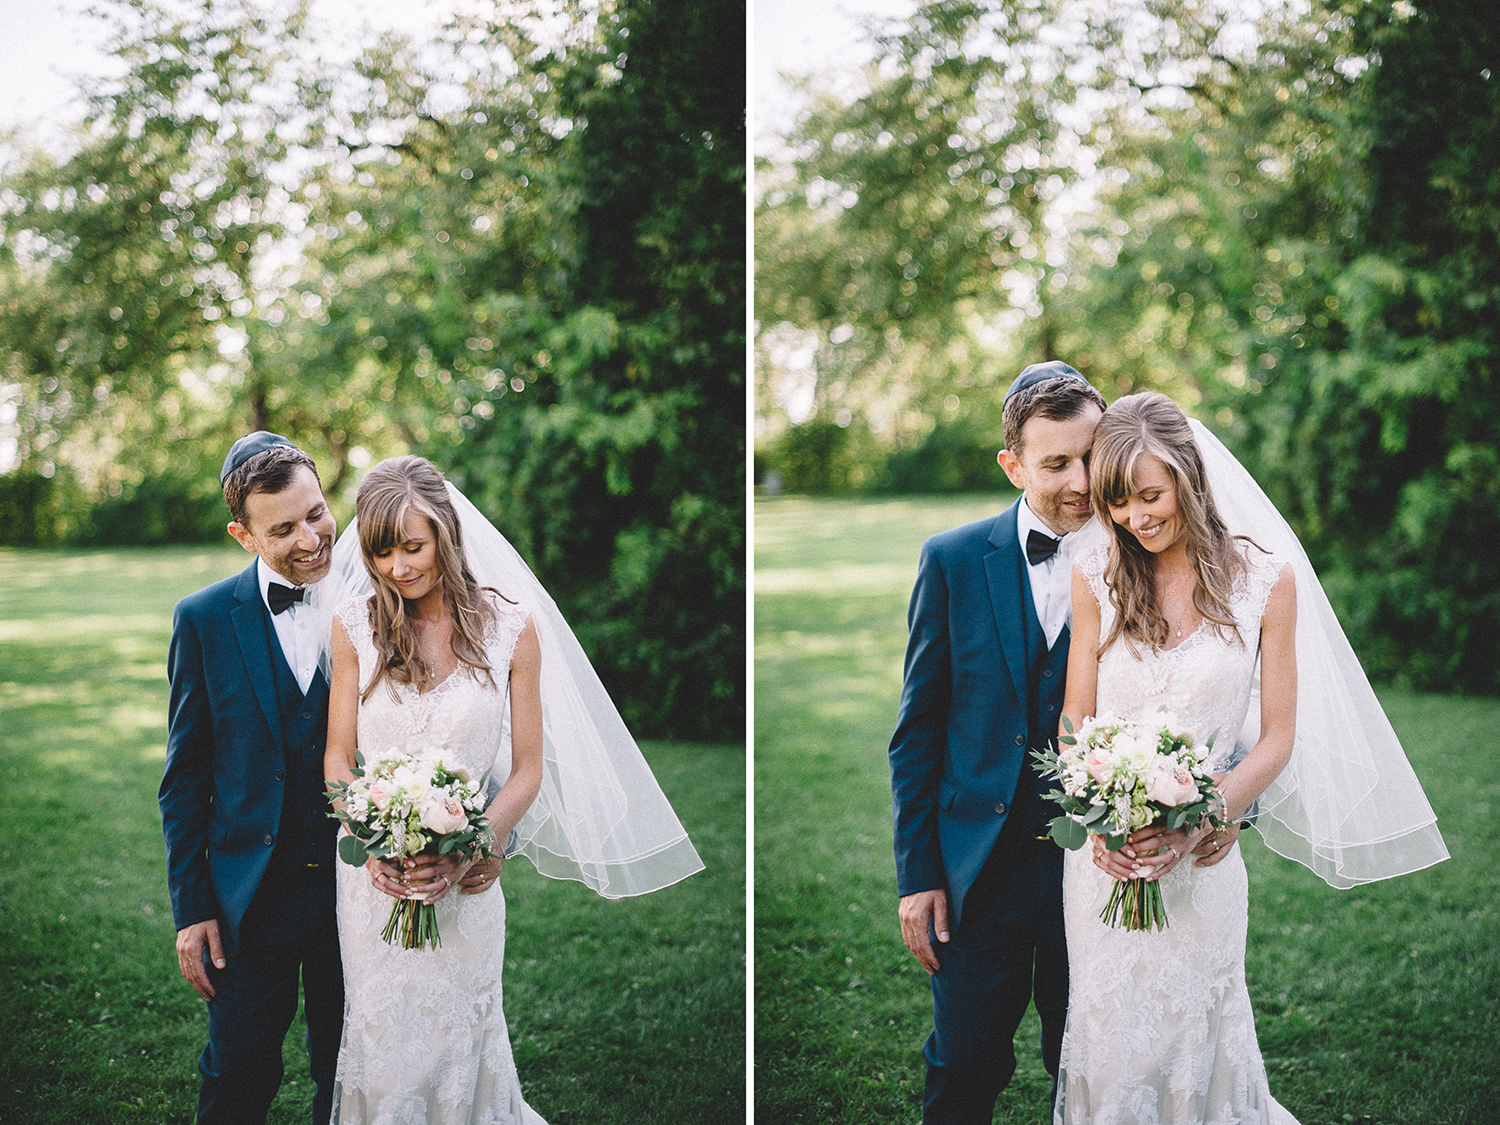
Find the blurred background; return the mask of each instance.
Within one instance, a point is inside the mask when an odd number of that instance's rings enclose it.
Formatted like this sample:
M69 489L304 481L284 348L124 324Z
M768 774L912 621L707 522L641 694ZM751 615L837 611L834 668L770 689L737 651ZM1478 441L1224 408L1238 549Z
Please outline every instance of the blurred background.
M915 4L890 0L859 17L833 4L822 64L805 36L782 30L757 73L754 466L761 493L932 493L1005 488L996 464L1003 388L1026 363L1059 358L1079 368L1110 400L1142 388L1164 391L1222 435L1301 533L1356 649L1374 678L1422 690L1500 692L1500 404L1495 369L1500 271L1500 9L1485 0L1044 0Z
M313 455L343 525L362 469L387 456L411 451L431 457L509 536L562 605L632 728L648 736L738 741L744 705L745 6L711 0L681 10L647 0L353 4L352 0L116 0L40 5L5 2L0 157L0 545L80 547L225 541L217 469L230 442L255 428L286 434Z

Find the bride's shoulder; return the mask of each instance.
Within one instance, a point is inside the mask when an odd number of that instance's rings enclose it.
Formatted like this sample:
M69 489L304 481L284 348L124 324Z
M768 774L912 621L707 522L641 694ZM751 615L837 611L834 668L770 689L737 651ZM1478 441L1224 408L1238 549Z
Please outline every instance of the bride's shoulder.
M353 635L358 628L368 628L369 616L369 606L373 595L361 595L349 599L339 604L335 609L335 616L344 626L346 630Z
M1074 541L1071 551L1071 557L1074 564L1086 577L1092 580L1102 577L1108 560L1110 541L1109 532L1095 520L1091 520L1083 528L1073 534Z
M512 599L492 588L483 588L483 596L490 612L488 630L492 636L502 637L517 634L523 629L531 614L530 608L523 603Z
M1263 611L1272 591L1282 579L1292 580L1292 571L1289 559L1277 553L1262 548L1252 541L1239 540L1238 547L1245 564L1245 571L1241 583L1244 594L1253 603L1258 611Z

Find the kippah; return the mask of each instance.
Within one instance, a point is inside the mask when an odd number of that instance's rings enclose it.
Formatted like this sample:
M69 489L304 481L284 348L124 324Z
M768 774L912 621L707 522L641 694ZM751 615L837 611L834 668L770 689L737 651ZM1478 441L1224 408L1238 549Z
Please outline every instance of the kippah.
M1031 365L1025 368L1013 382L1006 393L1004 402L1008 402L1012 396L1040 382L1056 378L1065 378L1077 380L1088 385L1088 381L1075 369L1063 362L1054 360Z
M229 474L250 458L275 446L284 446L295 449L293 443L283 436L265 431L257 431L243 437L234 443L225 459L220 473L221 485Z

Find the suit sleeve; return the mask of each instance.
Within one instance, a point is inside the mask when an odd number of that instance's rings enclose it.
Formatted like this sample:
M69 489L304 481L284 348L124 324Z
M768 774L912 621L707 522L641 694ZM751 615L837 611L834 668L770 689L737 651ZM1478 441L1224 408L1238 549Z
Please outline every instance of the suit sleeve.
M175 926L177 930L219 915L210 877L206 852L213 794L213 734L201 643L194 623L180 603L176 609L168 661L170 692L166 765L159 795L165 841L167 873Z
M948 618L949 593L946 575L930 543L924 545L908 613L909 635L897 727L889 747L893 797L894 837L898 892L902 895L946 887L938 833L938 801L946 748L947 724L952 685Z

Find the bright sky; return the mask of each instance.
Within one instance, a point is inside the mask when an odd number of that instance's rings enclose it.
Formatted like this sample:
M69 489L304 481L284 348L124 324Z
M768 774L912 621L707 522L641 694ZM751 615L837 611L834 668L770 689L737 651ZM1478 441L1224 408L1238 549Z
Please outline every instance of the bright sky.
M22 125L45 143L59 124L79 118L83 106L75 99L77 74L108 74L113 62L100 49L102 24L82 14L93 0L0 0L0 130ZM445 13L459 6L464 0L313 0L314 16L332 28L353 30L365 25L413 30L437 24Z
M792 88L779 77L783 72L795 75L820 74L836 87L843 88L871 58L870 47L861 22L864 17L905 17L916 8L916 0L753 0L753 105L756 137L780 132L793 118L800 104Z

